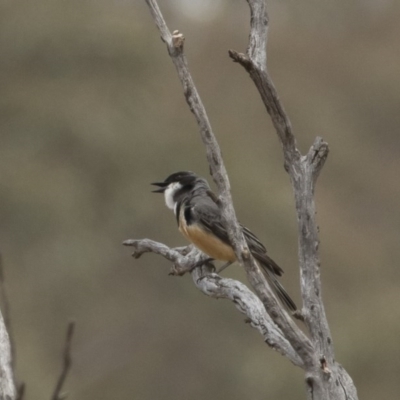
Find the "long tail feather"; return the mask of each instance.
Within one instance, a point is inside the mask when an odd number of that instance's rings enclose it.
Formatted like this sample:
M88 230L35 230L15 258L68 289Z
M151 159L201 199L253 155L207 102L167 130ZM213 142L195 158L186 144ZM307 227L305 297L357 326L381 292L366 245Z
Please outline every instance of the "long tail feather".
M284 305L291 311L296 311L297 309L296 305L282 285L277 279L273 271L269 265L266 265L260 262L259 264L261 268L269 283L271 284L274 291L283 305Z

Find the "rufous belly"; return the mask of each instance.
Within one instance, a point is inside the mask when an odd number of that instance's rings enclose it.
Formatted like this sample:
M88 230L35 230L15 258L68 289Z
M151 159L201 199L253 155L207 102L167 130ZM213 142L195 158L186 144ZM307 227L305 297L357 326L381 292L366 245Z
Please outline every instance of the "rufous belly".
M184 223L181 223L179 227L180 232L191 242L199 249L215 260L227 261L234 262L236 258L235 254L231 246L228 245L216 237L212 235L206 231L202 229L196 224L192 224L188 226Z

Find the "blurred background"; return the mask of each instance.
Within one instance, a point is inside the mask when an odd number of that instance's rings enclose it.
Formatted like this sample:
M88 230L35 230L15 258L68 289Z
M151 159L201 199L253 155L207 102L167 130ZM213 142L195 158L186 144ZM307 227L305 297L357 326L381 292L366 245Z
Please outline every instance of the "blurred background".
M3 255L17 351L17 376L27 384L26 399L49 399L61 367L61 353L68 321L73 318L77 323L73 346L73 367L66 384L70 399L253 399L305 399L303 372L266 346L256 331L250 328L230 302L209 299L196 290L190 277L168 277L170 263L152 254L135 261L121 244L124 239L149 237L175 247L186 243L177 230L173 214L165 206L161 196L150 193L150 184L178 170L191 170L209 177L205 154L194 118L186 105L176 73L143 0L108 0L28 1L0 0L0 248ZM330 144L330 155L318 182L316 197L320 228L323 292L337 357L354 379L360 397L366 400L398 398L400 307L399 233L400 103L400 3L394 0L316 1L269 0L270 19L268 62L270 72L292 121L300 149L305 153L318 134ZM193 75L220 144L230 177L237 214L266 244L270 255L287 271L282 283L300 304L296 217L290 181L284 170L280 145L258 94L244 70L228 58L227 49L246 50L250 14L245 0L160 0L160 6L171 30L178 29L186 36L186 52ZM244 274L236 264L223 274L244 281Z

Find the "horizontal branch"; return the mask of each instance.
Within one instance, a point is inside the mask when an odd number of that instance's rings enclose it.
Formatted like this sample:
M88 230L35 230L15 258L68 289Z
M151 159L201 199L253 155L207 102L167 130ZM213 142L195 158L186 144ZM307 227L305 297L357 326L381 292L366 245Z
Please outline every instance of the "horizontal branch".
M133 247L135 251L131 254L136 259L140 257L145 253L154 253L162 256L173 263L173 266L170 272L171 275L183 275L188 272L190 272L197 266L205 262L209 257L199 251L192 245L184 247L174 248L172 249L161 243L148 239L128 239L123 242L123 245Z
M165 245L148 239L136 240L131 239L123 242L124 245L134 247L134 253L132 254L136 259L145 253L154 253L162 256L168 260L174 263L172 274L177 275L181 275L187 272L191 272L193 280L197 288L208 296L215 298L224 298L232 301L240 312L246 315L249 321L251 326L258 330L268 345L281 354L289 358L292 363L299 367L303 367L303 363L301 359L269 315L260 299L241 282L231 279L222 277L215 273L215 269L211 264L199 265L207 261L208 257L192 246L188 246L189 253L186 248L172 249Z

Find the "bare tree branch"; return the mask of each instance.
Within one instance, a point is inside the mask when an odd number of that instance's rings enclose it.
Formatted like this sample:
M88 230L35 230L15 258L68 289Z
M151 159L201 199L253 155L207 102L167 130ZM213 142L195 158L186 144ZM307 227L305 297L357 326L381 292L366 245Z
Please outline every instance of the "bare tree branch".
M318 246L319 242L315 217L315 205L313 197L316 179L328 155L328 145L321 138L317 138L306 156L302 156L297 148L290 121L278 96L274 85L267 71L266 65L259 65L258 60L254 60L253 52L258 52L250 44L248 48L253 50L246 55L230 50L229 55L234 61L239 63L246 69L256 86L273 123L283 148L286 169L290 175L296 199L296 207L299 223L299 239L300 265L302 273L302 282L303 300L305 304L305 314L309 313L310 294L313 301L322 305L321 296L309 293L309 288L312 283L318 295L321 291L321 283L317 274L319 267ZM251 31L250 38L259 34L262 38L266 35L268 24L264 26L264 33L260 31L260 24L255 24L255 19L251 17ZM260 3L264 4L264 0L248 0L252 15L261 9ZM325 330L329 332L327 321L324 315L318 315L318 319L324 320ZM264 7L264 18L258 17L268 22L267 12ZM263 46L264 40L252 41ZM265 51L259 47L259 53Z
M63 363L61 372L57 381L57 383L52 396L50 400L61 400L66 398L66 395L61 392L71 366L72 361L71 358L71 352L72 340L74 332L75 326L75 322L71 321L68 325L67 330L65 345L63 353Z
M277 301L265 278L250 253L237 220L232 201L228 176L222 158L220 149L211 127L203 104L192 79L183 50L184 36L176 31L171 35L155 0L146 0L162 38L166 44L172 60L176 68L183 87L186 100L199 125L202 139L205 146L212 176L219 190L219 198L221 211L227 228L230 240L234 248L238 261L244 266L249 281L264 304L269 314L282 331L287 339L299 355L304 364L313 364L313 353L312 346L309 340L290 318ZM262 39L254 44L265 43ZM261 55L259 62L264 59ZM256 33L251 37L256 38Z
M320 138L316 139L307 156L303 157L297 148L290 121L278 96L274 85L267 71L266 65L260 68L258 63L252 58L252 54L243 55L231 50L229 53L233 60L238 62L248 71L260 94L274 125L283 148L286 168L291 178L296 200L296 207L299 223L299 241L300 263L302 275L302 290L305 307L304 312L307 325L313 325L315 321L311 321L307 318L310 311L310 302L319 304L319 312L314 315L325 325L324 331L329 332L326 316L322 314L321 284L319 277L318 236L315 218L315 204L313 198L315 181L326 159L328 152L328 145ZM260 3L264 4L264 0L248 0L252 16L260 7ZM251 36L259 34L259 28L251 18ZM315 342L319 340L320 332L316 335L311 335ZM265 20L268 21L267 12L264 8ZM314 286L314 293L309 289ZM311 333L313 329L309 326ZM265 33L267 28L266 24Z
M25 392L26 385L23 382L18 386L16 400L23 400Z
M174 263L171 273L175 275L179 275L191 271L193 280L197 288L207 295L216 298L222 298L230 300L234 303L240 312L246 315L252 327L256 328L261 333L266 343L281 354L289 358L292 363L303 368L303 363L298 355L269 315L260 299L243 284L235 280L227 278L223 278L214 272L215 268L211 265L206 264L197 268L192 267L207 261L208 257L203 253L192 246L187 246L191 249L186 255L182 255L177 249L170 249L164 244L147 239L137 240L126 240L123 244L134 248L133 257L138 258L143 254L150 252L161 255L168 260Z
M247 49L247 53L254 64L258 66L260 69L265 70L266 66L267 57L266 44L267 46L268 23L268 15L266 11L266 6L264 1L259 1L247 0L250 6L251 15L250 19L251 23L251 28L249 37L249 41Z
M333 345L322 299L321 292L318 228L315 217L314 189L317 178L325 162L329 151L327 143L317 137L306 156L302 156L296 145L290 121L279 98L274 85L267 71L266 62L260 62L267 58L255 56L259 54L264 54L268 25L268 17L264 0L247 0L251 13L251 30L249 43L246 56L230 49L229 54L234 61L239 63L246 69L257 88L272 121L283 148L285 167L290 176L294 192L298 219L299 245L299 256L301 275L301 287L303 302L303 308L302 312L315 349L315 355L313 365L309 365L307 382L312 388L314 398L328 398L333 395L335 399L344 398L357 398L356 390L350 378L341 366L335 362ZM333 374L333 379L326 385L326 370ZM336 383L343 380L347 381L347 391ZM321 361L319 368L315 363L315 356L320 356ZM264 25L259 22L264 21ZM253 17L258 14L257 18Z
M151 252L162 256L173 263L173 265L170 274L179 276L191 271L195 267L208 259L208 257L203 253L197 252L193 252L194 246L189 246L182 248L171 249L167 246L161 243L148 239L134 240L136 239L129 239L123 242L123 245L133 247L134 249L132 256L137 259L143 254Z
M299 258L301 274L301 286L303 302L302 316L311 335L311 342L293 322L276 300L269 286L250 253L237 220L231 198L229 181L218 144L212 130L204 108L189 71L183 50L184 36L176 30L171 35L155 0L146 0L152 15L177 71L183 87L185 98L200 127L200 132L206 151L211 173L219 192L219 205L233 246L238 260L244 267L249 281L264 305L268 316L275 325L279 335L288 342L280 342L280 352L306 370L306 380L310 399L357 399L357 394L351 379L343 368L335 362L331 337L321 297L321 285L319 273L318 230L315 219L314 189L317 178L328 155L328 144L318 137L305 157L298 150L290 121L279 98L266 66L266 50L268 18L264 0L247 0L251 13L249 42L246 55L230 50L229 55L236 62L240 63L247 71L258 89L267 111L270 115L283 149L285 170L289 173L294 191L298 218L299 242ZM176 265L180 263L181 254L160 244L155 245L145 241L131 241L130 245L136 246L136 256L149 251L165 256ZM203 286L199 288L209 295L234 299L231 295L243 287L239 283L225 282L224 290L217 284L221 281L210 281L216 274L206 274L202 279L218 291L213 292ZM185 257L184 265L177 269L181 273L192 271L192 276L199 274L198 261L192 260L189 255ZM246 310L250 300L242 298L244 306L240 303L240 310ZM294 350L301 362L295 361L287 348Z

